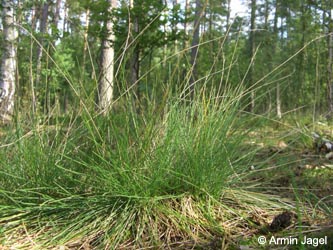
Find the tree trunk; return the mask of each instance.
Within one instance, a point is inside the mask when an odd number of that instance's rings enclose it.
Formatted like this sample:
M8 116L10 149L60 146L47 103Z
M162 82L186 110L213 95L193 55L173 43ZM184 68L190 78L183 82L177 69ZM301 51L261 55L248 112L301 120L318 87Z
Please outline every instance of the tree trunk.
M140 54L138 49L136 45L135 47L131 58L131 86L139 84L138 83L139 78L140 60ZM137 86L133 88L137 89Z
M230 23L231 6L231 0L227 0L227 9L226 24L226 35L229 36L228 33L229 33Z
M178 59L179 61L178 50L178 41L179 40L175 39L174 46L174 54L177 55L177 62L179 62ZM179 33L178 32L178 29L176 24L173 24L172 28L172 32L175 34ZM178 0L173 0L172 5L173 3L173 8L175 8L178 4ZM176 64L179 65L179 64L180 63Z
M273 41L274 41L272 45L273 45L272 50L272 61L274 57L275 59L276 53L276 49L278 38L278 16L280 5L279 1L277 0L276 0L275 5L275 10L273 32ZM276 85L276 113L278 118L281 119L282 117L281 105L280 86L279 82L277 82ZM273 70L273 66L271 62L270 64L271 70Z
M305 1L301 3L301 14L300 18L301 24L301 35L300 48L304 48L300 53L299 57L298 58L297 68L298 76L298 83L300 83L294 87L296 87L298 91L298 95L300 96L303 103L307 103L308 99L304 101L305 91L306 70L307 58L306 54L307 54L306 50L307 50L306 46L308 33L309 19L311 14L308 12L310 12L308 4Z
M265 0L264 7L264 28L267 33L269 30L269 19L270 9L270 5L268 0Z
M62 0L56 0L56 2L54 8L55 8L54 13L54 17L53 22L56 28L57 26L58 28L59 19L60 21L60 16L61 4Z
M201 19L203 11L200 0L196 0L195 14L194 27L192 40L191 47L191 55L190 62L192 70L189 83L188 89L190 98L193 99L194 92L195 82L197 79L197 61L199 48L200 24Z
M332 11L330 10L328 10L329 21L328 26L328 54L327 73L327 78L328 94L329 112L329 116L332 117L333 111L333 74L332 70L333 64L333 22Z
M252 90L252 86L254 83L254 67L255 47L255 31L256 27L255 23L256 15L256 0L251 0L251 7L250 34L249 38L250 42L250 48L251 62L252 64L250 70L250 90L251 88L250 95L250 111L253 112L254 112L255 104L255 93L253 89Z
M171 77L172 77L171 81L173 82L174 86L178 86L182 79L181 78L181 68L177 66L174 72ZM176 56L175 66L176 65L181 65L181 58L179 52L179 41L177 37L174 42L174 56ZM173 23L172 28L172 33L176 35L177 33L178 35L178 28L176 23ZM172 1L173 7L174 10L178 4L178 0L174 0ZM170 81L170 77L168 73L167 73L165 77L165 82L166 82Z
M47 31L48 22L49 8L49 0L45 2L44 3L42 9L42 14L40 20L40 33L42 37L39 41L40 44L37 47L37 52L36 75L36 86L38 86L40 82L41 75L42 69L42 63L43 51L43 47L40 47L45 45L44 42L44 37L43 37Z
M140 49L136 41L133 44L133 49L132 54L130 60L130 84L129 88L131 88L136 100L139 101L139 91L138 84L139 86L140 62ZM135 38L135 36L139 34L139 20L137 14L133 14L135 15L131 16L129 27L130 31L130 45ZM129 6L131 10L132 9L136 6L134 0L130 0Z
M85 21L84 36L83 56L83 57L81 69L82 70L81 74L83 80L84 78L85 71L86 59L88 47L88 34L89 30L90 16L90 10L88 7L86 10L85 16L86 15Z
M33 65L34 67L33 56L31 52L30 56L29 69L30 89L31 93L32 111L32 115L33 117L36 112L37 106L37 102L36 98L34 76L34 70ZM39 5L36 3L35 3L31 11L31 28L32 32L36 32L37 25L36 24L38 19L39 9ZM33 51L35 41L33 37L31 37L30 40L31 41L30 43L31 51ZM25 21L28 22L28 20Z
M282 101L281 100L280 88L280 84L281 83L277 82L276 91L277 112L277 116L278 118L282 118L282 114L281 109L282 109L281 105ZM284 43L283 39L285 36L285 30L283 26L283 23L284 21L282 17L280 17L280 36L278 34L278 28L275 29L277 29L276 33L277 33L276 39L278 39L280 37L281 41L279 46L282 48L285 46ZM280 3L282 8L282 2L279 2L279 5ZM275 52L276 54L276 51Z
M183 65L181 69L180 76L180 85L175 88L181 90L181 98L182 98L186 95L185 91L188 84L188 66L187 68L188 62L188 55L187 51L189 47L189 43L188 38L189 37L188 32L188 20L189 16L190 8L189 0L185 0L184 12L183 27L184 25L183 34L183 39L181 56L182 64Z
M68 32L68 25L69 27L68 23L69 19L68 21L68 7L67 0L64 0L63 18L63 35L66 32Z
M184 48L183 48L184 50L187 49L188 45L187 39L188 33L188 23L186 22L188 22L187 18L188 20L188 16L190 9L190 7L189 0L185 0L185 12L184 25L183 23L184 27L185 40L184 43Z
M101 67L101 76L99 81L98 96L98 106L102 114L105 115L110 111L112 100L113 95L114 75L114 49L112 44L115 39L113 29L113 21L110 17L106 22L106 28L107 34L105 38L103 39L102 44ZM109 5L108 10L111 14L111 10L117 6L117 0L108 0Z
M17 46L16 41L18 37L18 33L15 24L14 1L8 0L2 0L2 19L4 39L1 67L0 90L0 118L3 123L7 123L11 121L14 112L15 92L16 77L17 57Z
M264 29L266 34L264 38L268 45L268 43L271 37L270 35L272 35L268 32L270 29L269 23L270 9L270 5L269 0L265 0L264 7ZM267 112L270 113L272 109L272 90L270 89L268 89L267 94L268 94L267 103ZM272 70L272 60L273 58L270 49L267 49L267 54L266 54L268 62L269 68L269 72L273 71ZM273 40L272 45L274 42Z

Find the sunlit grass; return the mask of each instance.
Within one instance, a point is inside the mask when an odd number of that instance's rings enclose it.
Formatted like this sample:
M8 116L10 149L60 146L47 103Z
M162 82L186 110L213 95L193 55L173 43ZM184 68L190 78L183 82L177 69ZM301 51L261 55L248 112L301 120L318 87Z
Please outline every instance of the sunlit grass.
M247 195L232 189L243 180L237 175L248 170L248 163L253 155L251 147L246 151L241 146L247 135L248 130L242 131L238 129L248 119L239 114L237 99L227 98L209 98L199 94L190 106L172 98L157 119L155 113L116 112L109 117L98 117L92 120L83 113L79 117L71 118L52 126L37 127L31 130L28 124L13 128L13 132L8 131L2 140L17 142L1 148L2 167L0 172L1 192L0 221L7 244L13 244L8 235L15 234L15 240L31 235L33 242L39 246L65 244L77 241L84 241L92 246L99 245L105 248L135 248L139 246L160 246L164 244L205 244L219 237L218 243L222 239L230 237L225 231L227 227L223 221L245 219L240 210L232 208L231 198L220 199L231 194L241 200ZM269 197L264 196L256 202L270 204ZM271 202L276 207L280 207L275 197ZM26 242L29 249L31 242ZM243 206L247 208L247 201Z

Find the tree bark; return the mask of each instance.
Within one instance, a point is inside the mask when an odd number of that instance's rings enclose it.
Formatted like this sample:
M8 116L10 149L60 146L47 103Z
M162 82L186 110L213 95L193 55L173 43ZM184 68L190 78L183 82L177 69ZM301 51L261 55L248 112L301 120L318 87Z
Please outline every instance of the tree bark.
M37 106L37 102L35 90L35 86L34 77L35 79L33 64L34 66L32 52L30 55L29 69L30 75L29 74L30 84L31 99L32 105L32 115L34 116L36 112ZM31 28L32 32L36 33L38 16L39 14L39 5L36 3L35 3L31 11ZM30 39L31 43L30 41L31 52L33 47L34 48L35 41L33 37L31 37ZM28 17L26 21L27 23L28 21Z
M90 10L88 7L86 10L85 16L86 15L85 21L84 34L84 40L83 53L83 57L81 69L82 70L81 74L83 80L84 77L84 74L85 70L86 60L88 48L88 34L89 30L90 16Z
M140 50L139 46L135 41L133 44L133 51L130 60L130 86L129 86L132 90L132 92L137 100L138 102L139 98L139 90L138 86L139 82L140 66ZM133 14L135 15L131 16L129 27L130 33L130 44L135 38L135 36L139 34L139 22L137 14ZM131 10L135 7L135 2L134 0L130 0L130 2L129 6Z
M183 34L184 34L183 38L182 51L181 55L183 63L182 64L184 65L181 70L180 78L180 82L181 86L179 89L181 89L181 98L182 98L187 95L186 94L184 90L186 90L188 82L188 69L187 65L188 63L188 59L187 54L188 56L187 50L189 49L189 45L188 36L189 38L188 29L188 20L189 16L190 8L189 0L185 0L183 27L184 25Z
M333 22L332 11L330 10L328 10L328 18L329 16L328 25L328 54L327 73L327 80L328 92L329 112L329 116L332 117L333 111L333 74L332 70L333 64Z
M36 75L36 84L34 85L38 86L40 82L41 75L42 69L42 63L43 51L44 41L44 37L43 37L47 31L48 24L49 6L49 0L45 2L44 3L42 9L42 14L40 20L40 33L42 37L39 41L40 44L37 47L37 52Z
M64 0L64 4L63 17L63 35L66 32L68 32L68 25L69 27L68 22L68 5L67 0Z
M17 30L15 26L15 22L14 1L8 0L2 0L2 19L4 38L3 50L2 57L1 67L0 90L0 118L3 123L9 123L11 120L14 112L15 94L16 75L17 61L17 43L18 34Z
M250 85L251 83L250 90L250 111L253 112L254 112L255 104L255 92L252 88L252 86L254 83L254 67L255 47L255 31L256 27L255 23L256 15L256 8L257 10L256 4L256 0L251 0L251 7L250 34L249 38L250 42L250 47L251 63L252 63L250 71Z
M196 0L195 14L194 27L191 46L191 54L190 63L192 68L191 73L188 89L190 98L193 99L195 84L195 83L197 79L197 60L199 49L200 23L203 11L202 7L201 2L200 0Z
M55 6L54 17L53 24L54 22L55 27L58 27L58 23L60 19L60 15L61 5L62 0L56 0Z
M273 32L274 39L273 43L272 52L272 59L275 57L276 53L276 49L278 38L278 15L280 6L280 2L277 0L276 0L275 5L275 10ZM276 84L276 113L278 118L280 119L282 118L281 103L280 87L280 83L278 81ZM270 65L272 71L273 69L272 63L271 62Z
M269 0L265 0L264 5L264 29L266 34L265 36L265 40L268 44L270 37L271 39L271 35L269 31L270 29L269 19L270 13L270 4ZM267 94L268 94L267 107L267 113L270 113L272 109L272 90L270 89L268 89ZM267 52L267 57L269 68L269 72L271 72L273 67L272 66L272 61L273 59L272 54L270 49L268 47ZM273 46L274 41L273 40L272 44Z
M111 108L113 94L114 76L114 48L112 44L115 39L113 28L113 22L112 18L108 18L106 22L106 30L107 34L105 38L103 39L102 43L101 66L101 76L99 81L98 94L98 106L100 110L103 115L107 115ZM108 0L109 5L108 12L111 13L112 9L117 6L117 0Z

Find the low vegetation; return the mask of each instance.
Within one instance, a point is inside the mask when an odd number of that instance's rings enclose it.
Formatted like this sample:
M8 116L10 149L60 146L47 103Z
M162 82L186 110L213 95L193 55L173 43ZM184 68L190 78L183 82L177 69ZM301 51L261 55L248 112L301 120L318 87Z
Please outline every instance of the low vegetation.
M154 109L139 113L116 110L111 117L94 117L83 111L75 116L46 121L44 125L37 125L24 119L2 131L0 186L0 207L1 241L4 249L60 249L193 249L236 249L240 246L260 247L255 241L259 235L299 235L317 233L327 233L331 231L332 200L331 193L333 176L330 161L318 154L312 146L311 131L317 124L303 125L291 117L282 122L244 113L237 98L208 98L199 94L190 106L179 100L170 98L163 107L163 112L158 115ZM273 228L271 224L275 217L286 211L291 214L286 227Z

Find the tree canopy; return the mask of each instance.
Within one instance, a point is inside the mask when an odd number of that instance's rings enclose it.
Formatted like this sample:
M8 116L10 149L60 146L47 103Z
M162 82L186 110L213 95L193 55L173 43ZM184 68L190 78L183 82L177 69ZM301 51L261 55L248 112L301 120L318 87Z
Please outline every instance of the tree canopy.
M96 102L96 94L98 82L103 73L101 68L102 40L107 39L106 24L111 19L113 23L114 40L110 42L114 50L114 99L126 93L136 95L136 105L141 105L141 100L148 98L160 99L166 89L181 89L189 85L198 86L206 85L210 88L222 90L225 86L242 86L248 90L248 96L243 97L245 106L250 105L252 112L271 112L279 116L283 113L296 108L315 109L323 113L333 111L332 40L332 4L330 0L318 1L260 0L240 1L245 11L243 15L234 15L231 8L231 1L163 1L119 0L111 12L108 6L110 1L100 0L90 1L54 0L40 1L30 1L14 2L19 37L17 41L18 61L18 84L19 108L27 107L46 115L56 108L61 113L76 109L80 103L79 98L84 98ZM3 48L5 40L1 40Z

